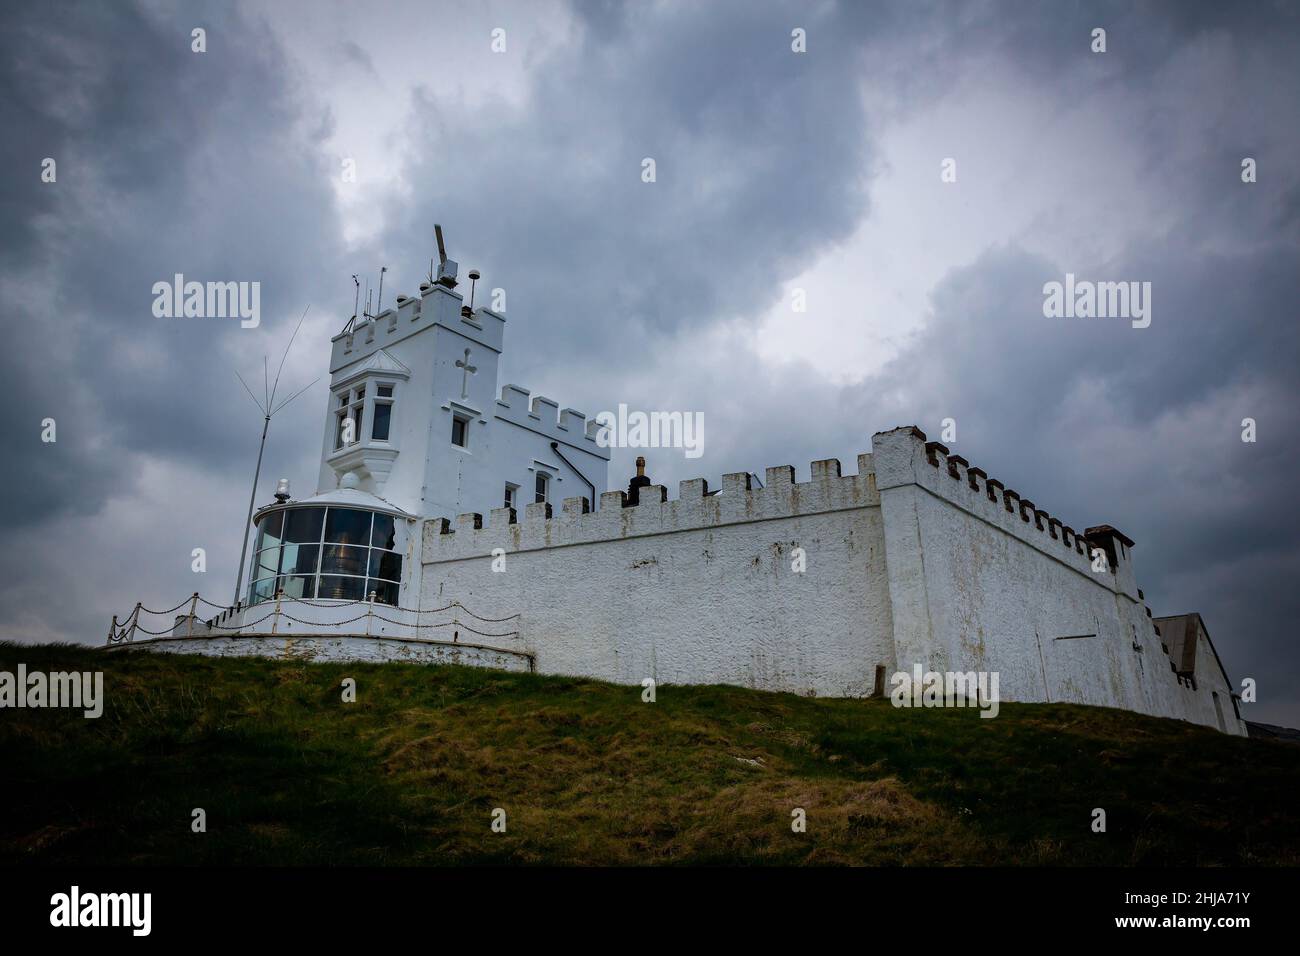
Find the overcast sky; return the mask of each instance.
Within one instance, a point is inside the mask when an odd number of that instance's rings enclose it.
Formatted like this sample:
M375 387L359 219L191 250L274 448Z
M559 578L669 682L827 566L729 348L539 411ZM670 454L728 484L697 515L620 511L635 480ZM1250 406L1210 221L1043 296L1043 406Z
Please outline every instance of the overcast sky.
M592 414L617 405L705 412L705 455L652 454L649 472L674 495L677 480L790 463L805 481L811 459L841 457L848 473L876 430L914 423L937 439L944 417L958 423L953 449L1076 528L1109 522L1135 539L1138 578L1156 615L1200 610L1232 678L1259 682L1249 719L1300 725L1298 466L1300 331L1300 17L1292 4L843 3L274 3L8 3L0 17L0 210L4 481L0 594L5 633L21 640L103 641L111 614L175 604L196 588L219 601L231 595L261 420L233 373L260 383L263 354L278 355L304 307L312 309L284 371L285 388L301 387L327 372L329 341L353 311L352 273L385 281L385 298L415 291L434 253L432 223L443 223L452 256L509 295L502 377ZM327 395L322 381L273 421L259 502L287 475L300 495L313 490ZM151 286L174 276L261 282L261 327L243 330L236 319L155 319ZM1043 284L1065 276L1152 282L1152 321L1043 317ZM624 484L635 450L615 454L610 484ZM202 582L189 569L195 546L209 555ZM42 419L57 420L57 442L40 441ZM1257 421L1257 442L1241 441L1243 418ZM41 182L44 158L56 159L56 182ZM1256 160L1257 182L1242 183L1244 158ZM793 29L806 30L806 53L791 51ZM641 181L644 158L656 160L656 182ZM192 51L194 28L206 30L206 53ZM956 182L941 181L943 160L955 159ZM1096 27L1106 29L1106 52L1092 52Z

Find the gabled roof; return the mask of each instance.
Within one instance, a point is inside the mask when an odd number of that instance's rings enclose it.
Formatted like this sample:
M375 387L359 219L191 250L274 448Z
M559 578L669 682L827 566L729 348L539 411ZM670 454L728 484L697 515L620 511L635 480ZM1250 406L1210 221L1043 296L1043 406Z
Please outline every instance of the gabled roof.
M1214 663L1219 669L1228 688L1232 689L1234 685L1223 666L1206 626L1199 612L1189 612L1184 614L1153 618L1154 622L1160 630L1161 639L1169 649L1169 654L1180 674L1195 674L1197 662L1196 655L1198 634L1203 634L1214 658Z
M354 366L348 368L346 372L333 382L331 387L335 387L349 381L366 374L378 374L406 378L410 378L411 370L394 357L385 348L379 348Z

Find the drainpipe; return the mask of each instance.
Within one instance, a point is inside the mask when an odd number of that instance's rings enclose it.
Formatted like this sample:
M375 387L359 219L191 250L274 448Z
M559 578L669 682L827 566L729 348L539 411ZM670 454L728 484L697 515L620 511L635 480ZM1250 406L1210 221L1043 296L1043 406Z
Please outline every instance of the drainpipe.
M591 492L592 511L595 511L598 506L594 484L585 477L582 472L567 459L559 449L557 440L550 443L550 448L589 488Z

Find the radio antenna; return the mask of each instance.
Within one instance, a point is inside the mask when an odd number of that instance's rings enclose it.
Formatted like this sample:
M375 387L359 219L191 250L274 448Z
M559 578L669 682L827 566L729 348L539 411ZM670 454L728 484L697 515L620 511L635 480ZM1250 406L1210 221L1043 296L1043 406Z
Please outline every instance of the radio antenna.
M355 288L354 303L354 311L351 317L340 334L345 334L353 330L356 323L359 306L360 284L358 275L352 273Z
M260 403L236 369L235 375L263 416L264 421L247 516L245 525L235 592L232 606L239 606L250 529L257 488L269 426L272 417L317 382L319 377L311 383L277 404L275 400L282 371L290 349L310 308L306 308L286 346L273 383L268 383L268 364L264 355L264 400Z

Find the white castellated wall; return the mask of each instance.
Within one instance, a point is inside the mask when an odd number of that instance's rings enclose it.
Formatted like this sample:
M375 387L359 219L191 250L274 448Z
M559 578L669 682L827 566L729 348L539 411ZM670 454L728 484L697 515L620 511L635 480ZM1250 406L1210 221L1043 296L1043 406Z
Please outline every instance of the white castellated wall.
M873 449L885 523L891 599L900 670L919 660L933 670L997 670L1003 700L1071 702L1116 707L1214 725L1210 692L1189 694L1177 679L1136 583L1131 541L1106 525L1079 533L1030 501L913 429L898 429L873 436ZM1106 571L1094 571L1093 548L1107 551ZM1245 734L1244 723L1233 719L1228 731Z
M933 671L996 671L1001 700L1071 702L1118 707L1215 726L1208 683L1195 690L1177 678L1135 583L1131 541L1107 525L1079 533L911 427L874 435L872 454L859 456L859 475L842 477L837 460L814 462L811 482L795 484L790 467L768 468L765 489L750 488L746 474L726 475L721 495L707 496L702 480L683 482L676 502L658 485L641 490L641 504L625 508L623 492L606 493L599 513L588 513L582 499L566 500L562 513L531 505L521 522L507 509L424 524L422 607L461 601L488 618L520 613L518 643L542 672L584 675L620 682L725 683L806 694L861 695L873 692L877 668L907 672L917 663ZM1094 571L1093 547L1108 552L1106 571ZM792 571L792 550L806 551L806 571ZM1228 706L1229 733L1246 733ZM504 555L504 571L493 571L493 549Z
M858 476L840 477L838 461L814 462L812 481L795 485L792 468L768 468L765 488L751 488L747 474L725 475L720 495L707 495L703 480L681 482L678 500L668 501L662 485L640 489L640 504L625 508L623 491L604 493L599 511L589 512L582 498L569 498L555 514L545 505L529 505L519 522L510 509L495 509L485 523L476 515L460 516L453 530L445 519L425 523L423 607L435 607L457 599L488 619L519 613L520 639L541 672L592 676L618 682L721 683L822 695L870 694L877 666L892 668L894 658L884 550L884 528L868 455L861 457ZM807 571L791 570L797 546L807 551ZM504 549L505 571L493 572L493 549Z

